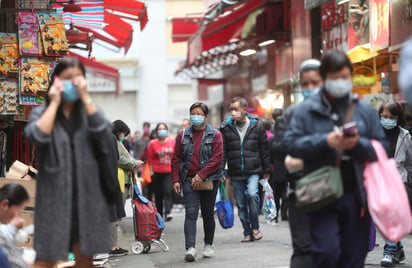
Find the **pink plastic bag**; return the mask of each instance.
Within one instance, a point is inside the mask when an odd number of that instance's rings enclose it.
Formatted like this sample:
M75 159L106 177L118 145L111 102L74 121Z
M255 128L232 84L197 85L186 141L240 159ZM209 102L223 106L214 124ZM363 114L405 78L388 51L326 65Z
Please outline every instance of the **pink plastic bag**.
M387 155L383 147L379 142L372 140L372 144L375 150L378 160L378 162L366 163L364 174L364 184L366 189L368 205L370 214L377 227L386 239L393 242L398 242L412 230L412 218L411 211L406 190L398 170L394 159L388 159Z

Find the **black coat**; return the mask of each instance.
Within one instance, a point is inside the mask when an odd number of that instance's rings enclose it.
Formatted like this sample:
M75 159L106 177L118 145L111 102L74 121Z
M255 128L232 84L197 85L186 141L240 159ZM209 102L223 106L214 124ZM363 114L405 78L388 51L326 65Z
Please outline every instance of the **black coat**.
M241 146L240 137L235 126L233 117L229 117L226 121L224 121L220 127L223 139L223 144L224 148L223 159L221 169L224 170L227 162L228 166L228 177L258 174L264 173L269 175L271 172L271 167L268 149L268 143L265 129L262 123L247 114L250 121L250 124L248 128L242 145Z

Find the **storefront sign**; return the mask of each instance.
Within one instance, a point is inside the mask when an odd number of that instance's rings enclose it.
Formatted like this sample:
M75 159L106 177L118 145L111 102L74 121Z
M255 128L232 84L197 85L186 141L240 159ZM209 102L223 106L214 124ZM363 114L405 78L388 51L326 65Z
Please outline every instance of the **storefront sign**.
M99 76L88 73L87 79L88 87L88 91L93 92L115 92L116 90L116 81L112 80Z
M332 1L322 5L322 33L323 47L322 45L324 51L331 49L337 49L345 51L349 50L348 49L348 31L347 14L346 5L336 5L334 1Z
M370 34L371 48L373 49L380 48L384 48L388 46L389 40L389 0L371 0L371 9Z
M412 0L392 0L391 3L390 31L391 32L390 39L390 50L395 50L400 48L403 42L407 40L412 34L412 20L411 16L412 8Z

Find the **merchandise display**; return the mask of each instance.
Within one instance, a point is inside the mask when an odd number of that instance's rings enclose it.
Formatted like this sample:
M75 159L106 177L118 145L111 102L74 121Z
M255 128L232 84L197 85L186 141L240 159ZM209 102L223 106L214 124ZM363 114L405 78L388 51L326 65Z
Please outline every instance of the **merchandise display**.
M18 83L16 79L0 79L0 115L13 115L17 114L17 105Z
M16 76L19 70L18 59L19 54L18 49L17 34L11 33L0 33L0 75L5 76Z
M63 56L68 55L69 49L64 27L64 23L62 19L61 15L57 15L40 13L41 14L37 14L40 28L40 31L45 52L45 55L50 56Z
M37 14L32 13L28 12L18 12L18 29L19 45L20 55L39 55L40 51L39 50L39 26L37 20Z

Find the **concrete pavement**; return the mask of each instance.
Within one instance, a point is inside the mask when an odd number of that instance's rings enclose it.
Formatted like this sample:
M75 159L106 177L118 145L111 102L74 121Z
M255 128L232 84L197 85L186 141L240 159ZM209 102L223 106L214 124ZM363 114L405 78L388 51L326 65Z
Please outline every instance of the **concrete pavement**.
M261 230L264 236L262 240L249 243L240 243L242 236L242 226L236 214L234 227L226 230L222 229L216 219L215 250L215 257L208 259L203 259L201 255L203 247L203 221L199 216L197 228L197 248L199 256L195 263L186 263L184 260L184 235L183 230L184 216L184 212L174 213L174 219L170 222L166 223L166 227L162 237L166 242L170 248L169 252L163 252L158 246L154 245L148 254L134 255L130 252L127 256L115 258L111 258L108 267L130 268L139 267L151 268L152 267L160 268L167 267L225 267L248 268L260 268L273 267L278 268L289 267L289 261L292 250L288 222L281 222L275 226L268 225L262 215L260 219ZM120 246L130 250L130 246L134 242L132 222L130 218L125 218L121 224L122 229L127 232L119 231ZM381 245L368 255L365 267L378 267L382 256L384 240L379 236L376 241ZM406 261L398 267L412 267L412 236L409 236L403 240L406 256Z

